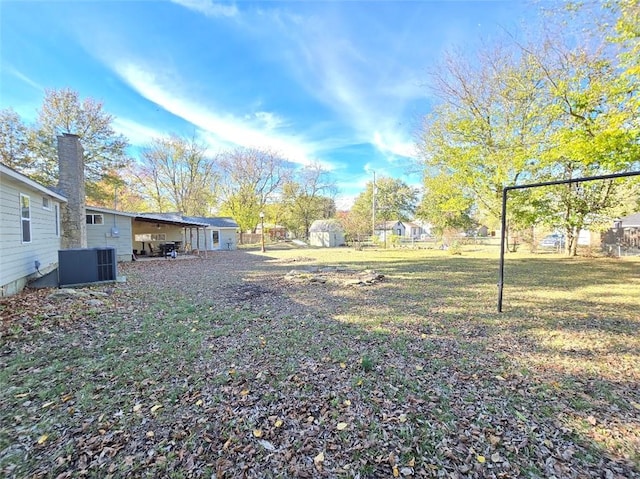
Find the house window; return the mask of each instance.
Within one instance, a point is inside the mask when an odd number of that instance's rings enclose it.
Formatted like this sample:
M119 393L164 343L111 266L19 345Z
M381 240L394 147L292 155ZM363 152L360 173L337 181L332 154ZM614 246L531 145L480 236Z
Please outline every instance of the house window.
M42 197L42 205L43 209L50 209L50 205L49 198L47 197Z
M22 237L22 243L31 243L31 226L30 203L30 197L25 195L20 194L21 223Z
M59 210L59 206L56 202L56 204L54 204L54 210L55 232L55 236L58 237L60 236L60 225L59 220L60 222Z
M103 215L101 214L87 214L86 217L86 222L89 226L90 224L94 225L100 225L104 224Z

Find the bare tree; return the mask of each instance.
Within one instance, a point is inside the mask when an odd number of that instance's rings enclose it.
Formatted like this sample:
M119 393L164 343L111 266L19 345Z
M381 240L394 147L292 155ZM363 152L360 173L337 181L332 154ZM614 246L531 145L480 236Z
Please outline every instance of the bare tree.
M220 190L222 203L221 213L233 217L238 224L241 231L254 230L259 222L259 215L264 209L268 202L275 199L280 192L281 187L290 176L290 168L287 163L280 155L268 150L239 148L222 154L219 164L221 173Z
M29 148L29 137L30 131L19 116L12 108L0 110L0 161L5 165L24 173L28 173L32 166L33 158Z
M313 163L296 172L292 180L284 184L282 197L286 212L286 224L289 230L295 231L297 235L301 235L308 239L310 225L314 220L332 218L335 214L335 203L334 199L336 191L335 182L328 171L317 163Z
M143 194L158 211L162 212L171 210L192 216L204 216L209 214L214 204L215 197L214 193L218 179L214 161L206 155L206 146L197 141L195 137L187 139L176 135L171 135L163 138L155 139L150 146L142 152L142 165L136 173L138 187Z

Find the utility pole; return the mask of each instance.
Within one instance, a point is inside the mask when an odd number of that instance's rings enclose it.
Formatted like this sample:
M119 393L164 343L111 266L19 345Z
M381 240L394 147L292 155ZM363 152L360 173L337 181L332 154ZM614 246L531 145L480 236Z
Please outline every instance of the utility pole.
M373 173L372 196L372 236L371 240L373 241L375 237L376 221L376 175L374 170Z

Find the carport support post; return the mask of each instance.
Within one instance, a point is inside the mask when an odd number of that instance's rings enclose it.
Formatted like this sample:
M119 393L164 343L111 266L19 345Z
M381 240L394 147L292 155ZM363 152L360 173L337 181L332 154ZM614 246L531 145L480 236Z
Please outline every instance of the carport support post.
M508 187L504 187L502 194L502 201L501 224L501 242L499 271L498 290L498 300L497 309L500 314L502 311L503 286L504 280L504 260L506 236L506 227L507 199Z
M204 247L205 253L205 258L208 258L207 254L207 233L206 228L207 227L203 228Z

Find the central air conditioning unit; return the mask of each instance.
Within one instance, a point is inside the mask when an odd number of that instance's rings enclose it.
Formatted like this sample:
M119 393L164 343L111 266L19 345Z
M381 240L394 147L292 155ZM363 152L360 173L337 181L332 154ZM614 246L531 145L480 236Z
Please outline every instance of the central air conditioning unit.
M90 283L105 282L114 282L117 278L117 260L115 248L82 248L78 249L67 249L58 251L58 283L60 287L79 285Z

